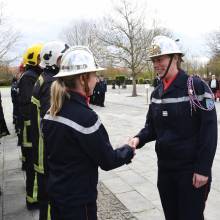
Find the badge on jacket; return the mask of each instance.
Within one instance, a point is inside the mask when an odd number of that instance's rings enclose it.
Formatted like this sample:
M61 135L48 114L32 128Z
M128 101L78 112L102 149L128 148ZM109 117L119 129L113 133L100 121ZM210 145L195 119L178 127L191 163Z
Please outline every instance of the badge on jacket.
M162 111L162 116L167 117L168 115L168 111Z
M206 99L206 106L209 110L210 109L214 107L214 100L212 99Z

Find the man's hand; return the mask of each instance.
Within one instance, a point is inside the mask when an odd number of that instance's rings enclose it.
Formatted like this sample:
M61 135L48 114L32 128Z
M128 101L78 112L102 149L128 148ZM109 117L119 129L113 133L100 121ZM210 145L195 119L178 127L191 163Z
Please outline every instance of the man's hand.
M137 137L133 137L135 138L129 138L128 141L128 146L129 144L132 148L136 149L136 148L139 143L139 138Z
M201 175L196 173L194 173L193 175L193 179L192 183L193 181L193 185L195 188L199 188L205 185L208 181L208 177L206 176Z

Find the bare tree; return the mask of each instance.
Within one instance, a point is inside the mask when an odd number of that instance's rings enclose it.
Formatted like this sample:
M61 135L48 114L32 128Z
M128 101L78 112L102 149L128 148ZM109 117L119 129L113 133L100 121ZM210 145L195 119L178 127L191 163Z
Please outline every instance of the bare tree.
M81 45L88 46L91 50L95 56L102 64L102 65L106 65L106 63L105 56L106 58L107 49L104 45L102 41L101 42L97 36L97 31L100 31L100 27L102 26L101 22L89 20L76 20L71 22L71 25L70 25L64 29L63 30L61 34L61 38L71 46L76 45Z
M88 21L84 20L77 20L71 22L71 25L64 29L62 33L61 33L63 38L71 45L86 45L91 46L93 41L93 22Z
M157 34L162 32L161 29L154 27L150 29L146 29L145 20L145 15L144 11L139 10L137 5L133 5L132 3L127 0L119 0L119 5L114 8L115 13L105 19L105 26L101 33L97 31L99 38L105 43L108 48L109 52L109 59L114 61L115 66L127 67L131 72L133 88L132 92L132 96L137 96L136 81L138 74L146 70L149 66L147 63L148 58L147 55L147 50L153 37Z
M207 45L209 48L209 50L211 54L213 57L218 56L220 56L220 29L216 31L214 31L208 35L207 40Z
M209 74L208 72L216 74L218 78L220 75L220 27L218 30L211 32L208 36L206 40L207 41L207 45L209 49L209 51L211 55L211 57L208 64L207 65L207 75Z
M0 2L0 63L8 64L16 59L15 55L11 56L10 53L16 46L20 38L20 33L14 30L15 29L11 27L7 21L7 20L4 15L3 10L4 12L4 6L3 2Z
M127 0L119 0L119 5L114 7L114 13L100 21L82 20L71 22L71 25L63 30L61 36L65 41L71 45L88 45L100 62L107 67L118 67L127 68L130 72L131 77L132 75L133 85L132 96L137 96L136 81L138 74L152 68L150 64L148 63L147 50L154 36L163 33L167 35L168 31L162 28L158 28L154 20L152 27L146 30L145 19L145 11L132 4Z

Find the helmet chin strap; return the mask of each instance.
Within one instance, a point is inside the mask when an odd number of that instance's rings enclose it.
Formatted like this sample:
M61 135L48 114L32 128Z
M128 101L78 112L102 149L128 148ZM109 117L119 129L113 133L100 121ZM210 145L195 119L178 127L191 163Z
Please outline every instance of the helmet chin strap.
M169 57L170 55L170 60L166 70L162 77L160 77L161 80L164 79L167 74L169 70L174 57L174 54L170 54Z

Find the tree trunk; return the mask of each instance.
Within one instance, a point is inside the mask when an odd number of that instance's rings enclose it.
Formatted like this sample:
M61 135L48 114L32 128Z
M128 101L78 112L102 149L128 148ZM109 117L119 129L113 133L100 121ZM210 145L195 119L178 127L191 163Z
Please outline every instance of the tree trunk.
M137 77L133 76L132 83L133 87L132 92L132 97L138 96L137 95L136 82L136 78Z

